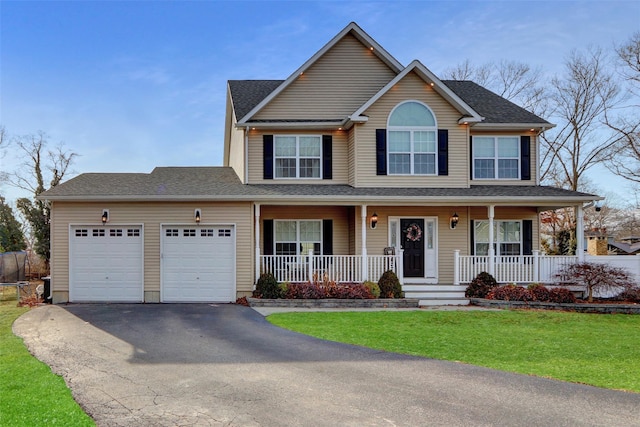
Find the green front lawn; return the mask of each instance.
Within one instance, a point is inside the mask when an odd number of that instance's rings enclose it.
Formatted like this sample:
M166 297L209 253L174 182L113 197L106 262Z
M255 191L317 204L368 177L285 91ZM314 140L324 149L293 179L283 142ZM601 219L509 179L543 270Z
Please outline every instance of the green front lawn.
M13 334L11 328L14 320L30 309L16 307L15 294L4 290L0 300L0 426L94 426L94 422L76 403L62 378L52 373L49 367L31 356L21 340Z
M640 315L606 315L535 311L382 311L378 312L342 312L282 313L270 315L267 320L276 325L323 339L359 345L381 350L478 365L506 371L545 377L608 388L640 392Z

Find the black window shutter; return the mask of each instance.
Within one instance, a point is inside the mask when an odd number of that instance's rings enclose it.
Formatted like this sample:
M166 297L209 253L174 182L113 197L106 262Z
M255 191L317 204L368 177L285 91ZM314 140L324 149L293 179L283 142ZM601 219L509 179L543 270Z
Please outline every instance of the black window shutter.
M521 150L521 180L531 180L531 167L530 144L530 136L521 136L520 140Z
M323 177L321 178L329 180L332 179L332 135L322 135L322 145Z
M325 219L323 222L323 255L333 255L333 220L329 219Z
M274 221L271 219L264 219L263 222L263 255L274 255Z
M274 158L273 135L263 135L263 179L273 179L273 168Z
M438 129L438 175L443 176L448 175L448 129Z
M470 220L470 255L475 255L475 235L474 220Z
M377 169L376 171L377 175L387 175L387 154L386 133L386 129L376 129L376 159Z
M470 163L469 168L470 166L469 172L469 176L472 181L474 179L473 172L474 157L473 156L473 138L471 135L469 138L469 155Z
M522 251L523 255L532 255L533 237L533 224L532 220L523 220L522 225L523 223L523 246Z

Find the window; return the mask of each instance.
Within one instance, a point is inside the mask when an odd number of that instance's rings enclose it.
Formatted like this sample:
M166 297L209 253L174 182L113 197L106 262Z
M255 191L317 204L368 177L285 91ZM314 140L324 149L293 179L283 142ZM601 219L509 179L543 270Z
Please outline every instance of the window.
M495 254L499 256L522 255L522 232L521 234L522 225L522 221L494 221L494 240ZM474 231L475 255L488 255L489 241L489 221L474 221Z
M520 179L520 141L519 137L473 137L473 179Z
M275 221L275 255L307 255L312 248L314 254L321 254L322 230L322 221L318 220L306 220L302 221Z
M390 175L437 175L437 131L435 118L428 106L416 101L408 101L396 106L389 117L387 129L388 152L388 166Z
M321 178L322 150L322 136L274 136L274 148L275 178Z

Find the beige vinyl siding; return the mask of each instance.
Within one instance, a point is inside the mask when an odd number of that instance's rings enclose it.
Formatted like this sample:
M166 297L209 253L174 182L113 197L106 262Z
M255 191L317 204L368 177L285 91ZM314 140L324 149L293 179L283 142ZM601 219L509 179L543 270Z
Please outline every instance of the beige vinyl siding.
M51 258L52 272L52 286L56 302L63 302L68 298L69 280L69 225L90 225L101 226L100 218L103 209L109 209L109 225L134 225L143 224L144 242L144 286L145 298L156 298L159 302L160 282L160 234L162 224L194 224L194 210L197 208L202 210L202 224L234 224L236 232L236 290L238 294L251 293L253 285L252 205L248 203L161 203L155 202L141 203L78 203L57 201L52 212L51 233L52 247L56 249Z
M389 81L395 77L395 73L365 46L349 34L329 50L257 114L253 119L339 119L351 114L369 99Z
M357 169L356 174L356 186L361 187L467 187L469 183L468 178L468 172L469 168L467 126L457 124L461 114L456 110L431 87L412 71L392 88L364 113L370 118L364 125L358 125L355 151L357 155L354 165ZM396 176L392 175L376 176L376 129L386 129L389 115L395 106L407 100L418 100L428 105L435 115L438 129L448 129L449 164L449 176L423 176L419 175L405 176Z
M531 185L536 185L537 179L539 172L538 168L537 149L536 149L539 139L536 133L528 130L523 132L478 132L473 130L473 127L471 130L471 136L525 136L530 136L531 138L530 148L531 178L530 180L495 180L497 179L489 180L485 179L481 180L471 180L471 184L476 185L522 185L526 186ZM471 144L469 144L469 153L470 159L468 169L470 179L472 178L471 163L471 158L473 154L471 151Z
M328 206L261 206L260 220L303 220L312 219L314 220L333 219L333 255L348 255L350 247L350 230L348 220L348 207ZM260 244L261 252L264 252L264 247L263 234L260 237Z
M266 183L277 184L346 184L348 181L349 170L348 169L348 154L347 131L262 131L250 130L249 135L249 184L262 184ZM281 179L263 180L263 134L273 135L332 135L332 179Z
M229 134L229 143L230 141L228 164L223 165L232 167L241 181L241 182L245 183L245 143L244 139L245 131L244 129L238 129L233 126L231 126Z

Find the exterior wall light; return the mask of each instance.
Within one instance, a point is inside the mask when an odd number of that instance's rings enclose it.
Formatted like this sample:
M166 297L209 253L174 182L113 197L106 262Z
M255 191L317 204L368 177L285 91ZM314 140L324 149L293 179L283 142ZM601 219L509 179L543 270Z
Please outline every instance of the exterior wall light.
M450 217L450 227L451 229L455 229L457 226L459 221L459 217L457 213L453 212L455 213Z
M201 220L201 210L199 209L195 209L194 215L195 219L194 217L196 223L199 224Z
M107 209L103 209L101 219L101 221L103 225L107 223L109 220L109 210Z
M371 229L375 229L377 227L378 219L377 213L374 212L370 219L370 227Z

